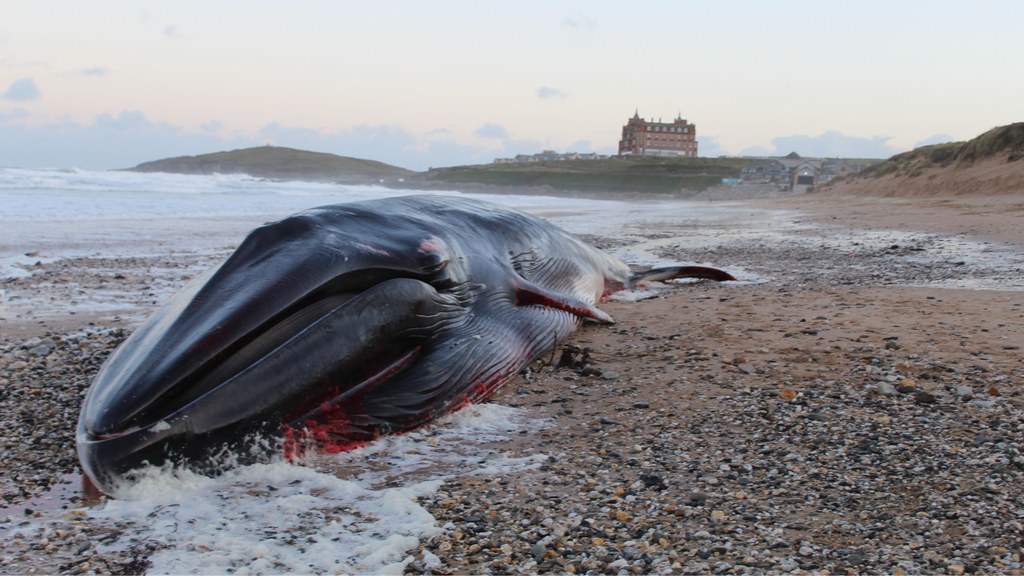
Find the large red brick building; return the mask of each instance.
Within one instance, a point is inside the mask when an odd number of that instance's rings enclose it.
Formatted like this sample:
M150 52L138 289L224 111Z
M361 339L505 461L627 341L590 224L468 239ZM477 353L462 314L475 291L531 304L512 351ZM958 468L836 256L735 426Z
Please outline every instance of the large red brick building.
M690 124L680 116L670 123L647 121L639 117L638 110L622 129L622 134L618 151L619 155L643 155L697 157L696 128L694 124Z

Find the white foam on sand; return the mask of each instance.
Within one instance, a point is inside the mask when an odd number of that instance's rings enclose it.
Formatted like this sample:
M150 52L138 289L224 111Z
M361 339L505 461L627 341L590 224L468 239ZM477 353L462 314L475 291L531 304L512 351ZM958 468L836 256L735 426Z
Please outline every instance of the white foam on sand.
M0 279L9 278L17 278L28 277L32 275L31 269L36 265L53 261L55 259L49 258L41 258L35 255L29 254L8 254L6 255L0 255Z
M424 429L401 436L385 438L360 449L333 456L318 455L306 466L281 462L240 467L215 478L152 468L143 472L139 481L99 508L89 511L92 521L123 531L117 542L100 545L98 552L130 553L152 548L150 574L260 573L400 573L411 561L420 543L443 530L418 499L436 492L446 478L468 474L502 474L540 465L547 456L510 457L485 446L520 430L544 425L519 409L492 404L472 405Z

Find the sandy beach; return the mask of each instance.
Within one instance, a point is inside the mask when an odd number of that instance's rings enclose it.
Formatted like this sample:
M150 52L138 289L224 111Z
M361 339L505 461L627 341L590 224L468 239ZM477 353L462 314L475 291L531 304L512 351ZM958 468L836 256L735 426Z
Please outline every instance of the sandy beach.
M1024 573L1024 290L1024 200L1021 196L906 198L808 196L753 201L755 207L785 210L793 222L810 224L786 242L749 242L698 247L665 244L660 256L737 268L766 281L731 284L697 283L662 288L647 300L606 302L602 307L618 321L614 326L586 326L548 358L498 392L493 402L522 408L547 424L492 446L510 456L546 455L543 465L508 475L450 479L421 502L444 530L420 545L407 572L443 574L548 572L563 573ZM34 293L41 298L85 299L112 290L144 310L216 259L212 253L189 257L172 254L113 260L82 258L40 263L32 275L5 283L10 320L0 327L0 426L3 431L1 532L50 509L69 510L47 533L10 539L0 547L0 573L128 573L145 570L147 549L117 556L97 553L97 543L122 536L98 531L73 510L83 504L72 437L80 398L99 365L139 317L111 316L94 306L78 314L37 313L10 296ZM964 258L958 250L965 242L979 258ZM586 238L599 246L610 240L597 235Z

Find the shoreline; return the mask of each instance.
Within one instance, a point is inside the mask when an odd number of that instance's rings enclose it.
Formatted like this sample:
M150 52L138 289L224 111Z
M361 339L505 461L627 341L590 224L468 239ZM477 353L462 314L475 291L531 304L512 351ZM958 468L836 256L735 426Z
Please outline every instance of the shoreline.
M903 229L968 236L980 240L1005 243L1024 248L1024 195L937 196L930 198L909 198L812 193L804 195L765 200L754 200L751 205L801 210L816 221L861 229Z

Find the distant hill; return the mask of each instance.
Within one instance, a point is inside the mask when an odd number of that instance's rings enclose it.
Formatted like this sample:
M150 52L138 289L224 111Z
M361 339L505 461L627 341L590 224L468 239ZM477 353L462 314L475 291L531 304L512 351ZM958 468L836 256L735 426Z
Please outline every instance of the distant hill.
M948 196L1024 194L1024 121L990 130L969 141L948 143L922 147L900 154L848 177L833 182L821 189L821 194L844 195L909 196Z
M274 146L264 146L195 156L184 156L142 163L128 170L139 172L159 172L189 174L232 174L241 173L269 179L333 181L348 183L362 183L398 180L414 173L409 170L375 161Z
M738 158L680 158L645 156L636 156L589 160L567 160L459 166L433 169L425 173L417 174L413 181L414 185L426 187L479 187L533 189L551 192L568 191L588 193L621 192L672 194L692 194L720 184L723 178L737 177L742 167L753 160Z

